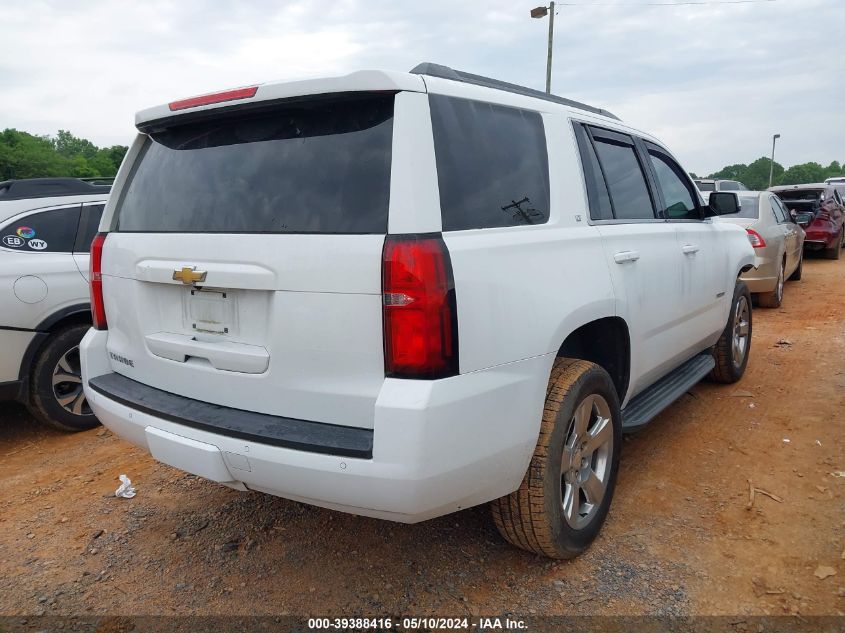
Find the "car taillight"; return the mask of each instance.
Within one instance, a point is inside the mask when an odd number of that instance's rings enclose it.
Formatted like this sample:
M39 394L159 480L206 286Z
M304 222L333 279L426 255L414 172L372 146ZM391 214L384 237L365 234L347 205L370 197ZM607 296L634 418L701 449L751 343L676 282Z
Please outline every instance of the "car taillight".
M387 236L384 245L382 267L385 370L388 377L433 379L456 375L458 371L457 315L453 273L447 248L440 234Z
M104 330L108 329L103 299L102 280L102 275L101 271L103 247L108 233L98 233L93 239L90 250L90 263L89 272L90 296L93 327L99 330Z
M749 228L747 231L749 240L753 248L762 248L766 246L766 242L759 233Z

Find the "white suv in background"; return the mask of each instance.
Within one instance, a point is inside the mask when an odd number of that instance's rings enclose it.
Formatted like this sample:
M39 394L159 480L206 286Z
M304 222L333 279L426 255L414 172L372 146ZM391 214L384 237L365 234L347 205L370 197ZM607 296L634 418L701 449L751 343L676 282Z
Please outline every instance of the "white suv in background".
M98 226L111 186L95 184L72 178L43 178L0 182L0 350L0 400L16 399L26 404L36 417L64 430L83 430L99 424L87 403L82 387L78 345L91 323L88 280L89 248Z
M693 183L662 143L597 108L437 65L423 64L409 73L366 71L341 77L254 86L174 102L137 114L138 135L122 166L91 252L94 325L81 344L85 388L92 408L105 425L163 462L240 490L256 490L344 511L403 522L416 522L490 501L498 530L518 547L553 557L571 557L584 550L600 530L613 496L623 431L639 428L705 376L731 383L743 375L751 341L751 296L737 277L755 261L745 230L708 219L718 211L702 206ZM720 212L737 211L736 194L714 194Z

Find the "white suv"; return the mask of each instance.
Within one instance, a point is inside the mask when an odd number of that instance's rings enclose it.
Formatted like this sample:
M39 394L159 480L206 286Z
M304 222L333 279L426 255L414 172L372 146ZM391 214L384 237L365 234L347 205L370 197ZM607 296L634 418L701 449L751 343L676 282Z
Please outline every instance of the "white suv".
M0 399L16 399L24 402L35 416L63 430L83 430L99 424L88 406L82 387L78 345L91 323L88 279L89 247L96 232L110 188L73 178L44 178L0 182L0 348Z
M407 73L367 71L336 78L267 84L193 98L142 111L135 118L140 133L121 167L92 252L93 327L82 342L83 378L91 406L105 425L165 463L238 489L261 491L330 508L403 522L416 522L493 500L494 520L505 537L520 547L553 557L573 557L588 545L602 525L613 493L623 430L640 427L707 374L724 383L739 380L747 363L751 333L750 295L737 276L752 265L754 254L744 229L710 221L687 174L660 143L595 107L426 63ZM736 194L713 196L728 211L736 211Z

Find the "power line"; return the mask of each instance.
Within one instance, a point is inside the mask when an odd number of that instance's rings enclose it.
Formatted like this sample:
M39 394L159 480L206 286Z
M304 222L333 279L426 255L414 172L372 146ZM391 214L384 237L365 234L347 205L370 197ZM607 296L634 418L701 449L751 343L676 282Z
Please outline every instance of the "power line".
M579 7L592 6L623 7L654 6L679 6L702 5L750 4L775 2L778 0L683 0L685 1L673 2L615 3L607 2L588 2L584 3L566 2L556 2L556 5L561 6Z

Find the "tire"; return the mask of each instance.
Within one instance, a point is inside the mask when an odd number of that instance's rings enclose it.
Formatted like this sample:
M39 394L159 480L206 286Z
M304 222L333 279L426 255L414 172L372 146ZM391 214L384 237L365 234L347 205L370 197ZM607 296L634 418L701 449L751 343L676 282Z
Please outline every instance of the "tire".
M82 388L78 346L90 326L86 325L74 325L62 329L52 334L36 359L31 374L28 408L34 417L63 431L80 431L96 427L100 423L88 407ZM65 379L53 384L54 375Z
M759 306L766 308L776 308L780 307L782 303L785 279L785 260L783 260L778 272L775 289L771 292L765 293L759 293L757 297Z
M716 345L711 349L716 365L708 376L711 381L726 384L736 383L743 375L747 365L750 352L752 336L752 319L751 296L745 283L738 281L735 287L728 319L725 328ZM734 333L745 332L740 338L744 343L740 353L735 358L734 351Z
M788 281L800 281L802 277L803 259L803 248L799 257L799 261L798 265L788 279Z
M840 260L841 250L843 246L843 234L845 234L845 229L841 229L835 244L829 248L825 249L823 252L824 258L834 260Z
M622 440L620 406L615 387L608 373L598 365L583 360L557 358L551 373L538 441L528 469L518 490L491 503L491 511L496 527L505 539L519 548L556 559L572 558L583 552L597 536L606 518L615 488ZM596 437L591 453L584 451L583 437ZM563 462L567 455L580 469L571 468L564 473ZM580 481L591 481L589 485L581 488ZM570 509L568 516L564 509L565 502ZM584 492L588 487L593 493Z

